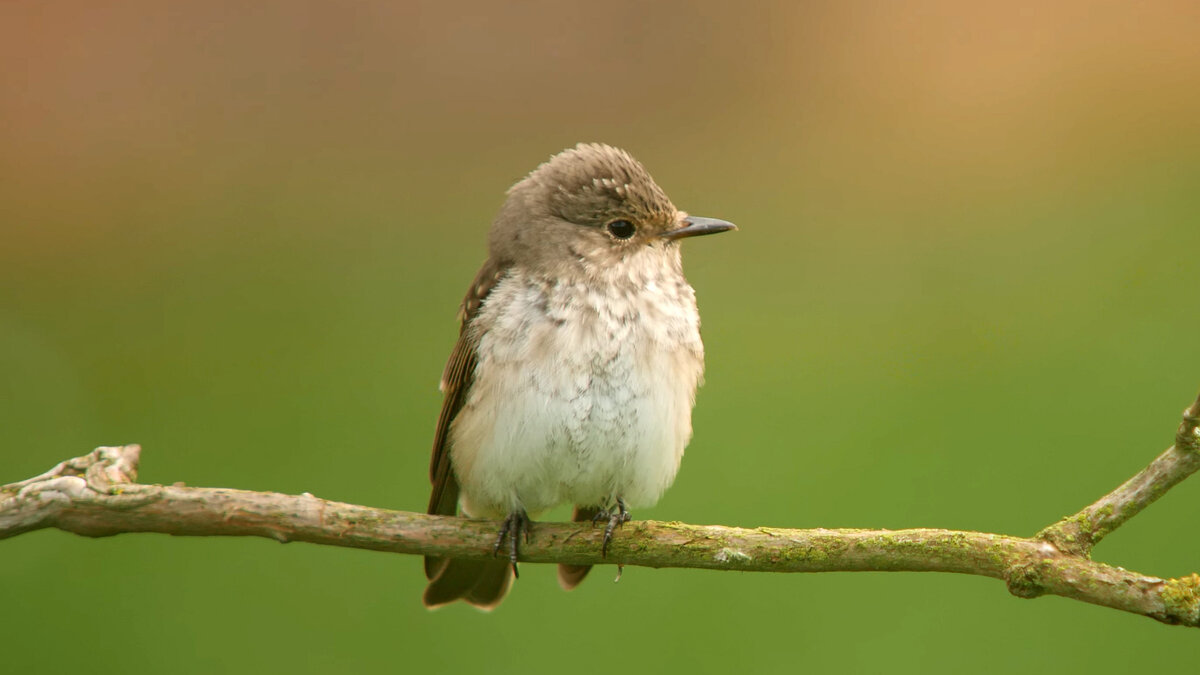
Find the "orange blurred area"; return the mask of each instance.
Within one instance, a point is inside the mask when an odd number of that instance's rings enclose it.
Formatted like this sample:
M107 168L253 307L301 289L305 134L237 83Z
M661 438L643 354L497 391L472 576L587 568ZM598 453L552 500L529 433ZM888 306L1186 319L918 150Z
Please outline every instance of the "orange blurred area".
M604 8L544 2L505 6L434 3L169 3L141 2L110 6L91 3L9 3L0 9L0 108L5 202L53 220L53 227L17 227L30 246L83 246L122 224L101 222L105 213L159 200L211 199L264 182L353 189L401 191L405 182L457 183L468 193L479 167L511 162L506 178L560 147L588 138L623 143L675 171L680 185L706 178L761 198L785 190L820 203L850 201L860 208L886 199L888 211L950 200L1006 200L1022 193L1104 186L1125 172L1194 158L1200 133L1200 8L1194 3L783 3L747 7L717 3L607 3Z

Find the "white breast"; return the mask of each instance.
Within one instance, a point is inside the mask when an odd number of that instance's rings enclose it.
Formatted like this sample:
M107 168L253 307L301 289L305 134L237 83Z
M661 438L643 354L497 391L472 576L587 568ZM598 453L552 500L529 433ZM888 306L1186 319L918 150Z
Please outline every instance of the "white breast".
M474 516L500 517L520 507L532 514L563 503L610 506L618 496L634 507L654 504L673 480L691 433L691 408L703 368L703 353L694 293L676 268L651 258L643 265L626 265L621 278L598 284L547 281L515 269L492 291L469 329L479 331L478 363L473 384L450 432L451 455L462 489L464 511Z

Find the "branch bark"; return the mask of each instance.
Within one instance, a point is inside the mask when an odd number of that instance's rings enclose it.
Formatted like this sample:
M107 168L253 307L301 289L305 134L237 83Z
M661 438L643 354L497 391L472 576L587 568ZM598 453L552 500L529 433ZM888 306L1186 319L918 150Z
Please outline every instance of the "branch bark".
M1165 623L1200 627L1200 574L1171 579L1149 576L1089 560L1092 546L1200 467L1200 396L1184 413L1175 444L1137 475L1095 503L1028 538L980 532L927 529L896 530L743 528L648 521L628 522L610 545L607 559L600 555L601 531L576 523L536 523L531 541L522 547L520 560L535 563L603 564L780 572L879 571L927 571L972 574L1005 580L1010 593L1026 598L1052 594L1147 616ZM491 556L497 525L492 522L387 510L320 499L310 494L295 495L230 489L138 484L136 478L140 446L100 447L85 456L67 460L40 476L0 487L0 540L37 529L54 528L93 538L137 531L194 536L252 536L409 554L482 558Z

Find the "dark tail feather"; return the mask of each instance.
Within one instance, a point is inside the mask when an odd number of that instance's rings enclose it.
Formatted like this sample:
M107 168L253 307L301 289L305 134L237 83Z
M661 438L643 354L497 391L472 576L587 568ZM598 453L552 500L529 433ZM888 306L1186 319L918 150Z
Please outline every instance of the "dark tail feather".
M432 581L438 576L445 567L449 560L448 558L440 557L426 556L424 559L424 569L427 580Z
M458 512L459 487L452 472L448 472L440 477L434 475L434 488L427 511L430 515L442 515L455 516ZM443 557L425 556L424 561L424 568L427 579L431 581L437 577L447 564L448 559Z
M427 564L427 572L433 575L423 595L423 601L426 607L432 609L459 600L463 600L478 608L489 611L498 606L510 589L513 579L512 567L508 560L436 559L439 566L431 571Z
M561 587L569 592L582 582L591 569L591 565L558 564L558 580ZM572 520L576 522L591 522L599 511L597 507L584 507L576 506L573 513Z

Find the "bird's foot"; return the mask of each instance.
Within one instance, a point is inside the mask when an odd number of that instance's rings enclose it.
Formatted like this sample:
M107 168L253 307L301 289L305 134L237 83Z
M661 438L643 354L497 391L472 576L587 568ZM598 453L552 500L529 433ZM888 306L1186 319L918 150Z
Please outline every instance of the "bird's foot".
M602 521L607 521L604 534L602 546L602 557L606 557L607 553L607 549L612 538L615 528L630 520L631 517L624 501L619 496L616 500L616 508L612 509L601 509L592 518L593 525Z
M519 577L517 566L519 550L519 542L523 533L526 544L530 541L531 522L523 508L509 514L507 518L502 521L499 533L493 548L493 556L498 555L507 536L509 541L508 556L512 566L514 577Z

